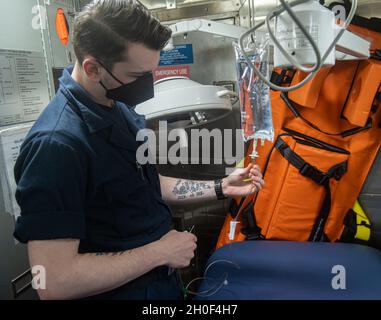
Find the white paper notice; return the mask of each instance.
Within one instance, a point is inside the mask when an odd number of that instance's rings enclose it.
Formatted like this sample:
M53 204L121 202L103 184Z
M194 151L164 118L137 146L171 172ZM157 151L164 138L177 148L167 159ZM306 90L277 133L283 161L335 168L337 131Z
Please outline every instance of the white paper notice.
M15 221L20 214L20 209L15 199L16 183L14 177L13 169L19 153L21 145L24 139L33 124L31 123L23 125L15 126L0 130L0 175L5 207L6 212L15 217Z
M38 52L7 50L0 49L0 126L36 120L39 115L49 102L49 96L47 76L45 66L45 61L42 53Z

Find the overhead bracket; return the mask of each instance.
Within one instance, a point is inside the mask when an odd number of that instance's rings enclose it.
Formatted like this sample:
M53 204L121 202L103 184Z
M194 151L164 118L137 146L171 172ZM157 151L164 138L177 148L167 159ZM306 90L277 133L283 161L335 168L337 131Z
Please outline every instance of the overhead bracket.
M166 3L167 9L176 9L176 0L166 0Z

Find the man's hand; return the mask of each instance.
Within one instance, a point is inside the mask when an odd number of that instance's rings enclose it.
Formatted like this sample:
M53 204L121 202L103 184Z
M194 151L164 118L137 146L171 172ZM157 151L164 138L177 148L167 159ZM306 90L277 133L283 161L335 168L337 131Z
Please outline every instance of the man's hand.
M231 174L227 177L222 180L222 189L225 196L232 197L240 197L247 196L262 189L264 185L264 181L259 166L250 164L247 168L237 169Z
M172 268L183 268L189 266L190 262L194 256L194 251L196 248L197 237L193 234L186 231L184 232L180 232L173 230L171 230L158 241L160 244L160 250L162 250L162 254L165 259L165 264Z

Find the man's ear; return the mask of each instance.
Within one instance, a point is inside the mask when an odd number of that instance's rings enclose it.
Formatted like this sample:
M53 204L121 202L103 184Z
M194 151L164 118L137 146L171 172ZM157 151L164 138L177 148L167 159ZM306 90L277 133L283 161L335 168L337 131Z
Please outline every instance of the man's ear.
M94 58L88 57L89 58L85 58L82 64L82 67L85 74L89 80L95 82L99 82L101 79L101 66Z

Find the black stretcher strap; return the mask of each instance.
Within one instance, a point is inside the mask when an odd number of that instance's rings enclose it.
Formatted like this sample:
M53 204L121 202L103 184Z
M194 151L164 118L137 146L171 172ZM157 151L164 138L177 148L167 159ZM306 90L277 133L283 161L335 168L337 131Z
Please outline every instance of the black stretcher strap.
M241 232L245 235L247 241L248 240L260 240L264 239L263 235L261 233L262 229L257 225L256 219L254 211L254 203L252 202L251 201L247 208L243 211L243 216L246 220L246 227L241 228Z
M313 147L318 148L332 152L349 155L351 153L346 150L331 144L306 135L293 130L286 127L282 127L282 130L286 132L287 133L286 135L292 136L292 138L296 140L299 143L312 146ZM282 135L285 136L285 134Z
M229 210L230 215L234 218L237 216L238 212L243 204L245 197L242 197L240 200L239 204L238 205L235 199L232 199L230 203Z

